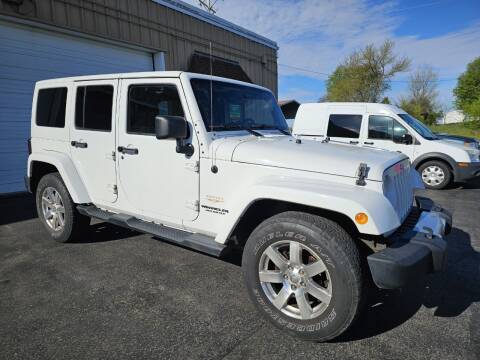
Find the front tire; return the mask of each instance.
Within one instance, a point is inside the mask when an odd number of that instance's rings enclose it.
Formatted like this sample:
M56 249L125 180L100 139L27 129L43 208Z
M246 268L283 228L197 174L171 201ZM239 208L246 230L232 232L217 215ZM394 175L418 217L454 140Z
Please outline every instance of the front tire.
M260 224L252 233L247 242L243 254L242 265L250 298L264 316L276 326L295 336L306 340L325 341L337 337L350 327L358 315L365 297L362 273L358 248L346 231L337 224L327 219L314 215L297 212L286 212L274 216Z
M50 173L41 178L36 189L36 203L38 215L46 229L55 241L63 243L71 241L81 235L90 222L89 218L78 213L74 203L70 196L66 187L63 182L59 173Z
M451 181L452 177L452 173L448 165L441 161L432 160L424 163L418 169L425 187L429 189L436 189L438 190L443 189L448 186Z

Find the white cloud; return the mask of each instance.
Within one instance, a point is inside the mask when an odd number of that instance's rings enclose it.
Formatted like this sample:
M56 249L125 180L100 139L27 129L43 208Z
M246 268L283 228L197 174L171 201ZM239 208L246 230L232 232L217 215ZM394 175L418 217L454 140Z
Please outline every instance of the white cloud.
M378 5L373 5L367 0L265 0L261 1L251 0L225 0L219 2L217 15L276 41L280 46L278 63L312 70L323 73L330 73L347 54L370 43L379 44L388 38L395 41L397 52L412 59L412 68L422 64L428 64L434 67L442 78L455 78L464 70L467 63L480 54L480 22L472 24L463 30L431 38L422 38L418 36L395 36L395 30L402 26L402 18L408 15L408 11L400 7L397 1L391 1ZM324 80L324 75L309 73L279 65L279 76L301 75ZM441 101L451 102L451 91L455 84L455 81L441 83ZM190 0L186 2L197 5L197 1ZM406 73L398 78L406 79ZM398 93L388 94L395 98Z

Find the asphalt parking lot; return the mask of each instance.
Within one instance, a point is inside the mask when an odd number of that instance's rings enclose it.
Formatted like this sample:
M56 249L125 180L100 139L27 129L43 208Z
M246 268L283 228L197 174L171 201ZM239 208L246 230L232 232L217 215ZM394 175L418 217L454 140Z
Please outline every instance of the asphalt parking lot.
M148 235L143 235L100 223L93 225L91 234L80 243L58 244L51 240L36 217L32 198L27 196L0 199L0 359L54 358L73 359L173 358L186 359L320 359L398 358L409 359L480 359L480 181L442 191L425 193L454 214L454 228L449 238L449 260L446 272L433 275L409 288L399 292L381 292L372 297L368 307L356 326L342 338L328 343L306 343L289 337L262 320L248 299L236 257L221 260L174 246Z

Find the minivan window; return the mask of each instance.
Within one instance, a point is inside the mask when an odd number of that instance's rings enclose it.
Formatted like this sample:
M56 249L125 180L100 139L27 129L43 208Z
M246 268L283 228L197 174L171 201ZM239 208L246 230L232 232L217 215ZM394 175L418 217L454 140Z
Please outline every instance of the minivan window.
M391 117L388 116L376 115L369 116L368 133L368 138L371 139L386 140L390 140L396 142L401 142L403 137L408 131L401 124Z
M427 126L420 121L410 115L406 113L401 113L403 114L396 114L402 119L418 133L424 138L428 140L437 140L438 138Z
M179 95L175 85L133 85L129 87L128 96L127 125L127 132L139 134L155 134L155 117L159 115L164 116L184 116L184 114Z
M362 115L333 114L331 114L329 118L329 122L328 126L327 135L329 137L356 138L359 138L361 125L362 121Z
M38 91L36 115L36 124L40 126L62 128L65 126L65 116L67 92L67 88L64 87L60 88L54 88L42 89Z
M207 131L229 131L251 129L272 129L287 130L288 126L282 113L272 93L265 90L249 86L219 81L212 81L205 79L192 79L191 83L194 94Z
M113 86L109 85L94 85L90 86L77 87L76 107L75 112L75 127L79 129L101 131L111 131L112 127Z

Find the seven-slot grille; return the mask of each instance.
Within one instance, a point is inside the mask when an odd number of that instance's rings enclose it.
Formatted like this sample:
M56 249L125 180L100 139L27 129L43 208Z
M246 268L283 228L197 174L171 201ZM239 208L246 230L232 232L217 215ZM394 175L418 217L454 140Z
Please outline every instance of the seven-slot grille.
M408 215L413 205L413 190L410 184L410 163L407 159L394 165L385 171L384 176L384 193L391 203L399 216L401 223Z

